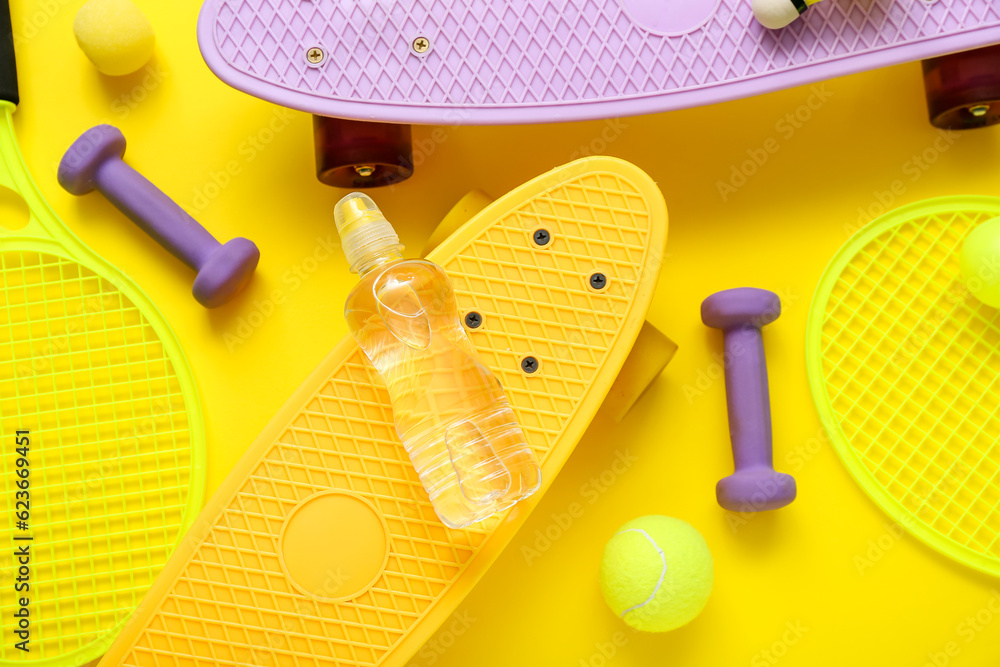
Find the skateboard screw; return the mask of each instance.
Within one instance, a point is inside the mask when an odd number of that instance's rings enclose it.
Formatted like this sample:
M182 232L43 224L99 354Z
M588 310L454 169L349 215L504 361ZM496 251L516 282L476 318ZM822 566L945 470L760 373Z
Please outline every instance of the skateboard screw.
M591 275L589 281L592 288L596 290L603 290L607 285L607 279L604 273L596 272Z
M476 329L480 327L482 323L482 318L481 314L475 311L470 311L465 317L465 325L471 329Z
M412 47L415 53L421 54L425 53L429 50L430 46L429 40L425 37L420 36L413 40Z
M320 47L313 47L306 51L306 57L308 62L315 65L322 63L325 58L325 53Z
M535 357L529 356L524 358L521 362L521 367L524 372L530 374L535 373L538 369L539 365L538 361Z
M975 117L981 117L985 116L988 112L991 107L987 104L979 104L968 108L969 112Z
M373 165L355 165L354 169L358 176L363 178L367 178L371 176L376 171L376 167Z
M533 238L536 244L543 247L549 243L551 239L550 233L544 229L539 229L534 232Z

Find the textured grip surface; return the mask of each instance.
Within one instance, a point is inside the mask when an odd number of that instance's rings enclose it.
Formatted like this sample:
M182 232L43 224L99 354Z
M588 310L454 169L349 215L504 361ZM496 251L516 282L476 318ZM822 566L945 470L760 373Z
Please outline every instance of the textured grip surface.
M349 0L207 0L199 26L201 48L211 69L232 86L282 105L324 115L367 120L452 124L546 122L647 113L717 102L882 66L1000 42L1000 8L994 0L835 0L819 3L792 25L776 32L764 28L753 19L750 0L719 0L714 6L671 0L667 3L639 0L405 0L366 2ZM325 58L312 64L305 54L318 46ZM696 13L689 7L708 7Z

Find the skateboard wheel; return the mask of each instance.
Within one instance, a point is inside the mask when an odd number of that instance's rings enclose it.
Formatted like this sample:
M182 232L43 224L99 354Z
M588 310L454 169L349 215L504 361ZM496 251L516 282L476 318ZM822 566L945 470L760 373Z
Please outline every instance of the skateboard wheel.
M441 243L477 214L493 202L493 198L480 190L476 189L469 192L460 199L444 217L431 234L422 254L425 257Z
M924 80L931 124L943 129L969 129L989 126L1000 122L1000 45L987 47L934 58L923 61Z
M314 115L314 133L318 179L325 184L346 189L378 187L402 182L413 174L413 159L410 125L347 120Z
M611 415L615 423L621 422L636 403L672 360L678 349L677 345L648 321L644 321L635 343L618 376L611 388L602 406L602 411Z

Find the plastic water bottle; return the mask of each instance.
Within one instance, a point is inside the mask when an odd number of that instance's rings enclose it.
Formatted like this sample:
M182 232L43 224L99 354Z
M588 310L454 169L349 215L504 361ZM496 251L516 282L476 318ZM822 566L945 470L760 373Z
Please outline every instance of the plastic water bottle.
M485 519L537 491L541 481L541 471L496 377L480 363L460 319L453 288L442 268L428 261L403 258L398 236L369 196L354 192L340 200L335 211L336 224L351 270L360 275L360 281L347 299L345 314L350 330L386 384L391 399L396 429L441 520L451 528L460 528Z

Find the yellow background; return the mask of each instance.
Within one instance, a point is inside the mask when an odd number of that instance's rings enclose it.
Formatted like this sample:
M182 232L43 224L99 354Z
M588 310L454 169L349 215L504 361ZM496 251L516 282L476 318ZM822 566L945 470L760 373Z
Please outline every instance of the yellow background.
M705 108L617 121L522 127L445 128L443 143L430 141L432 128L415 128L418 173L402 185L372 193L413 253L418 252L438 221L461 195L477 186L495 196L574 157L596 150L630 160L652 175L664 192L672 218L667 259L649 319L681 345L675 360L620 426L600 416L523 530L445 628L414 659L412 665L841 665L926 665L993 666L1000 655L1000 615L987 610L1000 581L963 568L907 536L901 536L847 474L823 436L807 385L803 344L811 294L827 262L859 223L860 212L946 194L1000 194L1000 128L941 138L926 120L920 66L911 64L833 80L822 86L824 102L807 87ZM269 419L346 330L340 309L354 280L340 256L313 262L314 253L334 231L331 208L343 193L315 181L310 117L261 102L220 83L203 64L196 43L197 0L139 1L158 32L157 52L150 70L117 80L100 76L73 43L72 19L84 0L14 0L12 10L19 57L22 105L16 119L19 140L42 190L72 230L143 288L171 322L195 370L207 416L209 492L214 490ZM262 263L246 295L218 311L206 312L189 296L193 274L97 196L71 198L56 183L56 164L76 136L99 121L117 124L131 143L126 158L222 239L245 235L261 247ZM796 475L800 497L787 508L743 521L715 504L714 483L732 470L723 384L718 378L721 338L700 323L700 301L717 290L746 285L779 291L787 309L766 334L778 468ZM603 606L596 575L603 542L626 520L655 512L686 519L703 533L715 556L716 586L704 614L686 628L661 636L632 634ZM717 184L766 146L767 161L724 199ZM976 630L964 620L979 613L990 621ZM635 461L624 471L611 467L625 453ZM575 502L584 508L568 523L563 516ZM912 160L925 152L926 170ZM809 118L795 127L785 117ZM235 164L235 177L218 177Z

